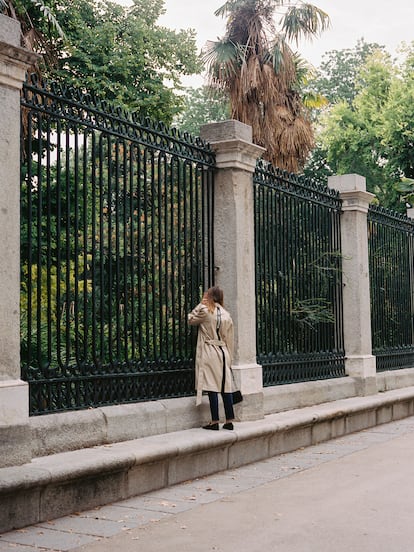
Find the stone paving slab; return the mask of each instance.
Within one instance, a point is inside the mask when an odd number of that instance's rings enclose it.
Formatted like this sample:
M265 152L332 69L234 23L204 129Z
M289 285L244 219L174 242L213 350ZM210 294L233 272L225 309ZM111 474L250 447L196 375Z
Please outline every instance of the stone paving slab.
M65 531L73 533L103 537L108 537L118 533L122 530L138 526L137 524L121 518L117 520L106 520L96 517L89 516L88 517L72 515L66 517L37 524L36 527L50 529L56 531Z
M0 536L0 552L64 552L81 548L100 539L106 542L114 535L118 535L140 526L149 526L162 520L215 501L224 502L235 500L235 495L251 489L258 488L268 483L334 460L339 458L346 457L377 444L385 443L402 435L414 432L414 416L378 427L359 432L241 467L190 481L98 508L37 525L26 529L10 532Z
M186 483L179 485L175 485L173 494L171 491L173 487L163 489L149 493L150 496L160 499L173 498L176 500L181 500L188 501L194 504L203 504L219 500L223 495L223 491L219 491L213 490L208 482L201 479L202 480L197 480L190 483Z
M29 528L7 533L1 536L0 540L3 545L4 542L22 545L27 545L28 550L44 549L49 550L57 550L60 552L65 552L83 545L94 542L97 538L96 536L86 535L74 532L62 531L57 531L37 526L34 526Z
M149 496L145 496L147 497L143 497L140 507L142 509L151 511L156 512L162 512L172 514L185 511L189 509L193 508L193 503L175 499L167 499Z
M84 518L107 519L114 521L123 521L127 524L135 527L159 521L164 518L172 514L164 512L158 512L145 509L141 507L141 503L134 506L133 502L127 505L122 501L119 503L114 503L110 505L97 508L95 510L83 512L79 516Z
M36 552L34 551L41 552L60 552L60 550L53 550L49 548L41 548L23 545L13 543L1 542L0 540L0 552Z
M99 507L93 510L80 513L80 517L87 519L89 518L119 522L123 522L128 525L137 526L143 523L149 523L150 512L145 512L145 516L137 512L137 509L133 508L128 508L121 503L119 504L112 504L107 506Z

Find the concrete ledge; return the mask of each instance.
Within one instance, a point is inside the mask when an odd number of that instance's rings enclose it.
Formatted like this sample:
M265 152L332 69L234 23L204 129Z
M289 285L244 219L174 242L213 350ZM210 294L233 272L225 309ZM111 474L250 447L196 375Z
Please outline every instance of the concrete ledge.
M60 413L34 417L29 418L33 457L43 456L86 448L104 444L109 444L199 427L209 420L209 408L207 402L197 409L195 405L195 397L185 398L111 406L82 411Z
M410 368L406 369L396 370L382 372L378 372L376 375L378 392L382 392L405 387L414 386L414 368Z
M377 425L414 415L414 387L391 391L368 397L356 397L269 415L265 419L237 424L235 431L206 432L198 428L145 437L132 440L40 457L25 465L0 469L0 533L137 495L194 478L246 464Z
M100 445L136 439L199 427L208 422L210 416L207 398L203 398L203 405L196 407L194 397L174 399L98 408L90 410L52 414L29 418L33 458ZM357 384L353 378L341 378L330 380L309 382L266 388L260 393L249 395L244 402L236 407L236 415L240 414L244 420L256 418L255 414L259 402L259 410L263 410L266 415L356 396L357 392Z
M264 398L264 411L265 415L324 403L357 396L358 394L358 383L354 378L348 377L324 380L269 387L263 388ZM414 378L412 384L414 386Z

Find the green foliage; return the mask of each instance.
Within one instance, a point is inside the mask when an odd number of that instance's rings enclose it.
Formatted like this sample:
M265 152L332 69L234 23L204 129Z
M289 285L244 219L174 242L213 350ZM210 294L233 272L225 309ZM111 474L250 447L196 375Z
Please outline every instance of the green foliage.
M379 51L383 51L384 47L374 43L367 43L361 38L353 49L336 50L330 51L323 56L321 64L311 82L316 91L326 97L331 104L341 101L351 104L357 93L357 77L361 67L374 52Z
M197 72L200 68L196 54L195 35L193 31L174 31L157 25L157 20L163 12L163 3L156 0L135 0L134 7L127 9L110 1L73 0L60 10L59 16L68 38L67 57L61 59L58 75L63 80L117 104L128 108L144 116L169 123L180 108L182 100L175 92L180 89L180 76Z
M214 91L205 86L196 89L190 88L186 90L186 94L184 97L184 108L182 112L175 120L175 125L181 130L189 133L195 136L199 135L201 126L208 123L222 121L229 118L229 108L228 101L224 94L218 90Z
M383 142L386 156L389 160L390 166L394 174L402 175L407 178L414 178L414 42L411 46L405 50L406 58L404 63L394 79L389 92L388 100L384 108L382 116Z
M329 165L327 161L327 152L320 143L319 143L311 153L303 170L303 174L305 177L317 182L322 183L326 185L328 177L333 175L334 173L332 169Z
M368 191L374 193L382 206L405 212L405 202L395 185L404 178L412 178L414 174L414 88L413 55L412 47L405 51L406 59L400 67L384 50L373 45L358 45L350 69L352 75L357 60L363 58L362 52L371 52L355 74L355 81L349 89L343 92L343 98L338 99L338 88L331 93L338 100L321 116L319 138L321 145L319 153L326 152L326 164L319 163L322 168L328 167L336 174L358 173L366 178Z
M312 298L300 301L302 300L297 300L294 306L291 310L291 314L298 323L305 325L312 329L316 329L319 323L335 323L335 317L333 312L331 303L323 298Z
M401 178L401 182L397 183L396 188L396 190L402 194L402 199L412 205L414 204L414 179Z
M182 95L178 93L182 87L180 83L181 76L197 73L202 69L197 53L194 30L175 31L157 24L157 20L164 11L164 0L134 0L134 6L127 8L109 0L69 0L62 2L55 0L8 0L8 12L13 9L13 13L23 24L24 35L34 50L45 55L41 73L49 79L61 81L69 86L73 85L110 102L138 113L139 115L169 124L182 107Z

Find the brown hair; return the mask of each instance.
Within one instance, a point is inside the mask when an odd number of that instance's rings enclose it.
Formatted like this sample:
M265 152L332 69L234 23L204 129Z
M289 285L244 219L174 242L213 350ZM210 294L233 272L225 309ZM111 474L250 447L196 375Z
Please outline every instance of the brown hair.
M213 312L215 308L215 303L219 303L223 307L223 290L218 286L213 286L208 289L204 294L202 301L203 304L205 304L210 312Z

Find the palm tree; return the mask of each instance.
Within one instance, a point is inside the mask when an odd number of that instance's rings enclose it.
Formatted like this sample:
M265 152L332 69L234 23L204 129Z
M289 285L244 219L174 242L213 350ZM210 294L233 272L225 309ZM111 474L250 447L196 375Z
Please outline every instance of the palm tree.
M301 1L283 0L228 0L214 15L227 17L226 34L221 40L208 42L203 55L207 70L209 87L223 89L228 94L233 118L252 126L254 142L266 148L265 158L277 167L293 172L299 172L314 144L311 120L300 95L300 83L305 74L303 61L289 46L289 40L297 43L300 37L312 38L329 26L329 16L316 6ZM281 10L279 25L274 22L277 8Z

